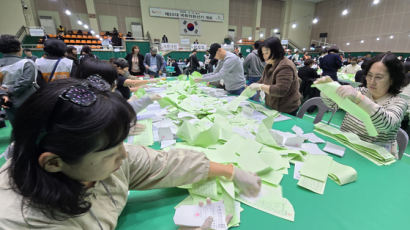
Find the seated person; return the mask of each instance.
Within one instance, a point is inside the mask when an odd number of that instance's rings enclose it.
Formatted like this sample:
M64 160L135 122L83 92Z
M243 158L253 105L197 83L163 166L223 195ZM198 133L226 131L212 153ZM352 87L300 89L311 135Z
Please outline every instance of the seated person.
M240 95L245 88L246 81L244 74L243 65L238 56L222 48L220 44L216 43L211 45L209 51L210 55L210 59L215 59L219 60L218 64L214 71L211 73L203 75L203 78L194 79L197 82L213 82L223 80L225 86L225 90L229 92L228 93L236 95Z
M0 168L0 229L115 229L118 218L126 204L129 190L144 190L171 187L194 183L210 177L224 177L233 181L239 190L248 196L255 196L260 192L261 182L260 177L229 164L221 164L210 161L203 153L192 150L180 149L173 149L169 151L158 151L142 146L122 143L129 133L131 124L136 123L136 114L128 103L120 96L92 82L72 78L52 82L28 99L19 110L16 117L16 125L13 130L14 145L11 158Z
M357 63L357 57L353 57L351 60L350 64L349 64L342 69L342 73L351 74L356 74L360 69L361 71L361 65L360 67Z
M343 85L336 91L340 96L345 98L349 98L370 115L373 123L378 133L376 137L369 136L363 122L357 119L347 112L341 126L341 131L354 133L358 135L361 140L376 144L384 147L389 151L397 158L398 157L397 144L396 138L398 130L406 112L408 107L407 102L398 95L400 91L407 83L404 77L404 71L402 62L398 60L394 54L390 53L384 53L373 58L363 71L366 79L364 87L353 88L351 85ZM337 109L336 103L322 95L323 102L332 109ZM315 84L330 82L333 81L328 75L315 81Z

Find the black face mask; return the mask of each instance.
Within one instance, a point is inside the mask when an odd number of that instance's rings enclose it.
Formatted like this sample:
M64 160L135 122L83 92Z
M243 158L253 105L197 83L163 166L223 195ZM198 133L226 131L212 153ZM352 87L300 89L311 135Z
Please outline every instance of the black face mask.
M152 57L156 57L156 54L152 54Z

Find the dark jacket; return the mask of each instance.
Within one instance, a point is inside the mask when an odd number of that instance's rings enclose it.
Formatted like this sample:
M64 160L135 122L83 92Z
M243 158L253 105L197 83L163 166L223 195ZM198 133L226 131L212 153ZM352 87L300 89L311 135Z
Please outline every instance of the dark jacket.
M304 66L298 70L298 75L301 80L302 80L300 88L300 92L303 96L304 99L307 99L318 96L320 95L319 91L315 88L310 87L316 79L320 77L319 76L316 71L316 70L308 66Z
M280 112L289 113L293 112L298 109L298 108L301 103L301 96L299 92L299 81L296 68L292 61L286 58L284 58L273 64L275 65L267 64L264 70L263 75L259 82L263 84L270 85L269 94L266 94L265 99L265 103L267 106Z
M189 57L190 69L194 71L198 69L200 66L199 62L196 55L193 54Z
M161 55L157 54L156 53L155 59L156 57L157 65L157 74L161 69L161 72L164 68L165 70L165 64L164 59ZM151 66L151 57L152 57L151 53L147 53L144 58L144 65Z
M128 53L125 58L128 62L129 66L129 72L133 75L143 75L145 72L144 60L144 56L139 53L138 54L138 60L140 72L137 73L133 72L132 71L132 58L133 54L132 53Z
M323 76L329 76L335 81L339 80L338 79L337 77L337 73L338 69L340 69L342 65L342 63L341 59L339 55L335 53L329 53L320 59L320 68L323 70L322 75Z

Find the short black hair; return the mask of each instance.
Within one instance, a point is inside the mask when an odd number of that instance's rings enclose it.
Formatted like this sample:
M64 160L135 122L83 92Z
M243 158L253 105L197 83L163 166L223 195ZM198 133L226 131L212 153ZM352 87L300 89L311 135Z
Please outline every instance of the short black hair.
M92 51L90 47L91 46L85 45L84 45L81 50L80 53L80 54L84 52L85 53L89 55L93 52Z
M77 49L73 46L68 46L66 50L67 53L70 54L74 54L73 51L74 50L75 50Z
M22 50L25 52L33 52L30 50L32 49L26 48Z
M88 58L83 61L82 61L77 69L76 73L73 77L80 79L87 79L89 76L98 74L101 78L107 82L112 86L114 86L115 80L117 79L118 75L117 71L111 63L105 62L92 58Z
M66 51L66 45L62 40L56 39L47 39L44 43L44 52L48 55L46 56L57 57L63 57Z
M7 54L10 53L15 53L20 51L21 49L21 44L19 40L14 36L5 34L0 36L0 52L3 53Z
M353 61L357 62L358 60L358 58L357 57L353 57L352 56L351 61Z
M381 54L376 56L371 59L369 63L364 66L363 71L363 75L366 77L372 65L377 62L381 62L387 67L390 77L392 84L388 90L388 92L394 95L396 95L400 93L401 92L401 88L405 87L408 83L408 82L405 77L404 68L403 64L395 55L390 52L386 52L388 53ZM368 82L363 82L363 84L366 88L367 83Z
M304 61L304 65L307 66L309 66L315 62L311 59L307 59Z
M254 44L254 49L258 50L262 43L262 41L261 40L257 40Z
M285 53L284 49L279 38L275 37L269 37L262 43L258 50L258 52L259 56L262 61L265 61L263 57L262 50L263 47L270 49L271 53L269 57L269 59L276 59L280 60L284 58Z
M125 67L129 67L128 61L126 59L122 58L116 58L118 59L114 60L113 64L121 68L122 69L127 68Z

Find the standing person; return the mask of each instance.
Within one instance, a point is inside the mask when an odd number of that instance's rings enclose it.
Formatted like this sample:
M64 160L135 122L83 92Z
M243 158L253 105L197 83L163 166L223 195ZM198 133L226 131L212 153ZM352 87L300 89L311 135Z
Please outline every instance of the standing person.
M338 69L340 69L342 65L342 61L339 55L337 54L339 51L338 47L334 46L333 46L329 48L328 53L327 55L320 59L320 63L319 65L322 70L323 70L322 75L323 76L329 76L335 81L339 80L338 79L337 74Z
M284 57L285 52L278 37L270 37L264 41L259 50L259 57L266 62L266 65L262 77L258 83L254 83L249 86L250 88L262 91L265 95L265 103L267 106L280 112L296 115L298 108L301 103L299 89L299 81L296 68L292 61Z
M252 52L248 54L243 63L244 72L248 74L247 75L248 85L258 82L262 76L264 68L265 68L265 62L262 62L260 58L259 59L258 50L260 47L261 43L263 42L259 40L254 43L254 48Z
M144 75L145 71L144 60L144 56L140 54L140 50L139 46L133 46L131 50L131 53L127 54L125 58L128 62L129 68L129 73L132 75Z
M305 61L309 59L311 59L311 57L308 52L305 52L303 57L302 58L303 61Z
M76 47L72 46L68 46L66 52L66 56L67 58L72 60L73 61L73 65L78 66L79 62L77 57L78 55Z
M162 69L164 69L165 68L164 61L163 57L160 55L156 53L158 52L157 48L152 47L150 53L147 53L145 56L144 61L144 65L147 73L152 77L157 77L162 74Z
M371 59L369 63L365 65L363 70L366 81L364 83L363 87L354 88L349 85L342 85L337 90L337 94L343 98L347 98L354 102L368 114L378 133L375 137L369 136L364 123L347 112L340 128L343 132L351 132L357 134L361 140L381 146L387 149L393 155L398 159L397 142L396 140L398 131L408 107L407 101L399 96L400 90L408 84L405 78L403 64L394 54L389 52L377 56ZM337 104L322 94L322 100L329 108L338 109ZM317 80L314 84L332 82L332 80L328 75Z
M32 53L31 49L27 48L24 49L25 58L32 60L34 63L38 57L32 54Z
M361 65L360 67L357 63L357 57L353 57L350 62L350 64L349 64L342 69L342 73L351 74L356 74L360 69L361 71Z
M189 57L189 66L188 71L190 75L193 72L198 70L200 66L198 59L196 55L197 55L197 51L198 50L194 49Z
M66 31L66 29L61 25L59 25L58 29L57 27L57 31L60 35L60 33L64 35Z
M246 82L244 75L243 66L238 56L222 48L220 44L215 43L210 46L210 48L208 51L210 54L210 59L215 59L219 60L217 66L213 72L208 74L203 75L203 78L199 79L195 79L196 82L213 82L218 81L222 79L224 81L225 89L228 93L236 95L240 95L245 88Z
M37 90L36 86L32 83L36 81L37 75L37 67L31 59L22 59L22 49L20 41L14 35L0 35L0 52L4 55L0 60L0 81L1 85L0 90L0 96L3 101L2 107L5 109L6 114L13 128L15 124L15 114L17 110L23 103L30 96Z
M91 49L90 46L86 45L84 45L81 50L80 53L79 62L81 63L83 59L90 58L97 59L97 57L93 54Z
M168 43L168 39L166 35L164 34L162 38L162 43Z
M30 229L34 227L40 229L92 229L103 230L116 228L118 218L126 204L129 190L144 190L180 186L215 177L224 177L233 182L240 192L247 196L257 196L261 187L261 180L256 174L244 171L231 164L222 164L210 161L203 153L185 149L172 149L168 151L158 151L142 146L122 143L128 135L132 124L136 123L136 115L131 106L120 96L89 81L80 81L76 79L64 79L50 84L31 97L18 112L16 118L16 126L13 131L15 142L11 158L3 166L0 171L0 229Z
M48 83L55 80L60 79L68 78L74 74L73 67L73 60L67 59L69 58L64 57L66 50L66 46L64 42L60 40L54 39L48 39L44 45L44 51L47 57L43 57L36 60L37 65L42 74L44 81Z
M314 62L312 59L308 59L304 61L304 66L302 67L298 70L298 75L301 80L302 80L301 85L299 90L303 97L303 100L307 100L313 97L316 97L320 95L320 93L317 88L312 88L311 86L315 80L317 80L319 77L316 70L312 68Z
M320 68L320 63L323 58L326 54L326 51L322 50L320 53L320 56L319 56L317 61Z

